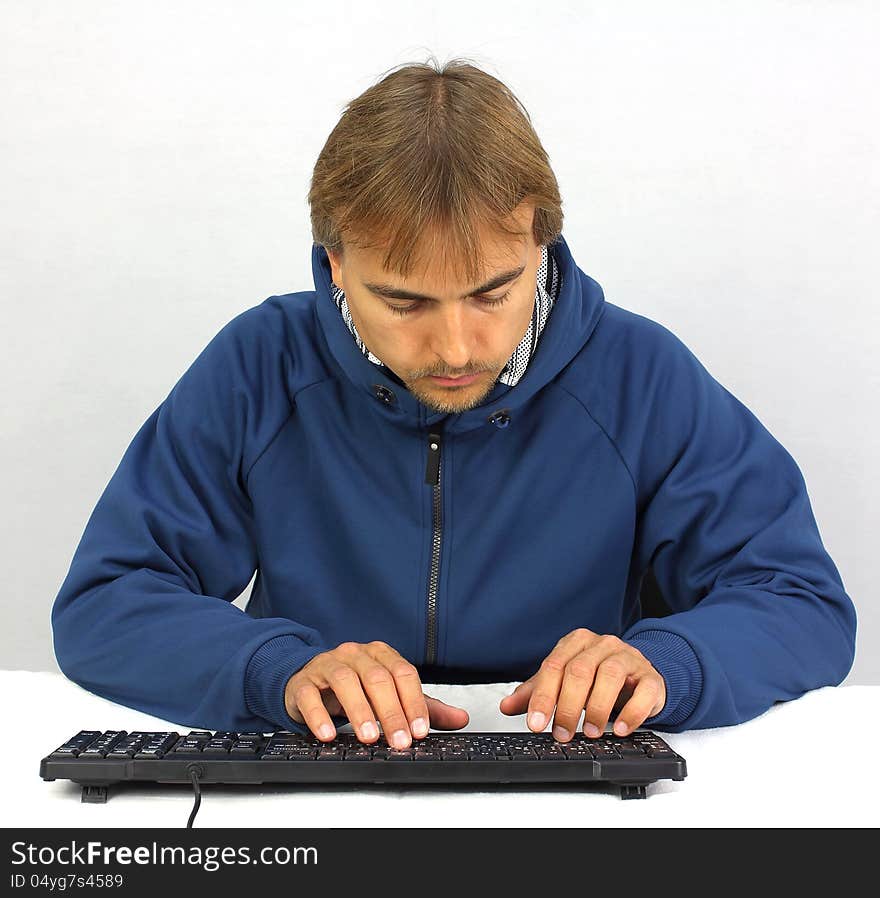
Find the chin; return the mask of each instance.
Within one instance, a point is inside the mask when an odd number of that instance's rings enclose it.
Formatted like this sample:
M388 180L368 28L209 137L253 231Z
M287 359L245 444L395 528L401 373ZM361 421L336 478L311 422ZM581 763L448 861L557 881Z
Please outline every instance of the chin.
M484 382L478 381L466 387L447 389L439 386L429 391L421 390L412 392L421 402L433 411L448 414L455 414L467 411L478 406L484 402L494 387L494 380L488 388Z

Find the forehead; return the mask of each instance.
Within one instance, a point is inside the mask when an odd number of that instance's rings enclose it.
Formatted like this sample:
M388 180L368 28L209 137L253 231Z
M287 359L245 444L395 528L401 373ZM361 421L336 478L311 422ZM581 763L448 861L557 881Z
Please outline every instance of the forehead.
M486 240L469 255L455 252L446 244L427 241L413 252L408 272L385 266L387 247L353 247L352 255L362 280L385 286L397 286L417 290L423 288L438 292L451 291L457 293L482 286L501 275L527 266L528 241L518 238L507 237L503 239ZM468 271L476 271L476 279L472 280Z

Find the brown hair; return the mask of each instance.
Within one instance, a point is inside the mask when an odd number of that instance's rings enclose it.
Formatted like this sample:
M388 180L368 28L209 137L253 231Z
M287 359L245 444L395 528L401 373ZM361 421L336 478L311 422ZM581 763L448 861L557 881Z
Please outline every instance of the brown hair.
M527 111L506 85L463 59L453 59L440 67L432 54L430 63L415 63L396 68L348 104L325 143L315 165L308 195L313 241L342 256L345 241L360 248L387 245L384 268L408 277L428 238L438 228L456 271L472 282L482 275L484 262L480 255L478 229L481 223L501 234L526 236L526 232L509 227L504 221L526 198L535 204L532 229L536 244L549 246L561 232L563 216L557 181ZM425 248L435 257L434 245Z

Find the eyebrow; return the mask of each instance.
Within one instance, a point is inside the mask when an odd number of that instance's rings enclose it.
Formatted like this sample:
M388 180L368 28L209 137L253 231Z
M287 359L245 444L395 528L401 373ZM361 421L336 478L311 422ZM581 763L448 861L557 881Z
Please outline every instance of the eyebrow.
M398 288L392 285L364 282L364 286L376 295L388 298L411 300L438 301L433 297ZM525 265L518 268L500 273L484 284L472 291L463 295L462 299L483 294L488 292L507 283L521 275L525 269Z

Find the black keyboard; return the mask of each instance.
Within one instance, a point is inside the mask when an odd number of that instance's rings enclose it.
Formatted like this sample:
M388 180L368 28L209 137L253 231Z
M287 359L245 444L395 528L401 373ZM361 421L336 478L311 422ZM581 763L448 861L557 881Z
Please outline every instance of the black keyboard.
M684 780L686 773L686 761L655 733L638 729L625 738L607 732L593 740L578 732L569 743L558 743L549 732L432 732L403 751L390 747L381 735L377 743L364 744L352 733L340 733L326 744L310 734L206 731L174 732L81 731L40 761L40 775L44 780L69 779L83 786L82 802L106 802L109 785L129 781L196 784L213 783L379 783L396 784L577 783L602 781L619 787L621 798L646 798L646 786L660 779Z

